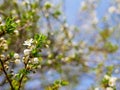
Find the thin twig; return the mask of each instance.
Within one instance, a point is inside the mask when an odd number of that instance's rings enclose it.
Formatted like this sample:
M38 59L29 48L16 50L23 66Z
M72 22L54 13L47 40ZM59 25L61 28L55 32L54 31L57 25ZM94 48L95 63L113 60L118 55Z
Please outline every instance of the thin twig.
M8 81L11 87L11 90L14 90L14 88L10 79L9 78L9 77L6 71L3 63L1 59L0 60L0 64L1 62L2 69L6 77L6 78Z

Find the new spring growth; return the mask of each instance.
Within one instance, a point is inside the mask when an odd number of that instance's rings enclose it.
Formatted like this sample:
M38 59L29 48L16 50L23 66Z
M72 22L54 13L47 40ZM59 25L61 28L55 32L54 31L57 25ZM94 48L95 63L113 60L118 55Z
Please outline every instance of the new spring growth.
M47 1L48 2L45 2L44 7L45 9L49 9L53 6L52 5L51 3Z

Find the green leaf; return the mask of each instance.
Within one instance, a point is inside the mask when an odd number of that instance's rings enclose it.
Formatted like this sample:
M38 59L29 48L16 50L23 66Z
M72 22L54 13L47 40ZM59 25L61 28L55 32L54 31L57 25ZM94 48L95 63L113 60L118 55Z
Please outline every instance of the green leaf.
M59 80L57 80L53 83L57 85L61 83L61 81Z
M64 80L62 80L61 83L62 86L65 86L69 84L69 82Z
M14 56L14 52L13 51L9 53L9 56L12 58Z
M47 38L45 35L41 34L36 34L34 38L36 41L36 46L37 48L41 48L45 43Z
M44 6L46 9L50 9L52 6L53 5L49 2L45 2Z
M6 20L5 27L6 32L9 33L14 33L12 32L16 29L17 25L14 20L13 18L9 18L9 16Z
M118 50L118 46L114 44L111 43L111 42L107 42L104 44L104 48L109 52L112 53L117 51Z
M58 18L59 15L61 15L61 12L58 10L56 10L53 14L54 17L57 18Z
M110 30L106 29L102 31L101 30L100 34L104 41L105 40L109 38L111 34Z

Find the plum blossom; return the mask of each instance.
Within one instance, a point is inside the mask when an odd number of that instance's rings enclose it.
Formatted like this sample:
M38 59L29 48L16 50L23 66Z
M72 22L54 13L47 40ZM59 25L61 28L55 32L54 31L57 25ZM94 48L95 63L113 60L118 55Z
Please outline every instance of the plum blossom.
M15 62L15 64L20 64L21 63L20 59L16 59Z
M31 50L29 49L25 49L24 52L25 57L26 56L30 54Z
M32 37L31 39L25 41L23 45L27 46L31 46L33 42L33 41Z
M110 76L106 75L103 77L107 80L111 79L110 78Z
M32 60L34 60L34 63L38 63L39 59L36 57Z
M109 85L113 87L114 86L115 86L117 78L115 77L111 77L109 81Z
M19 54L15 53L14 56L15 59L19 59L20 58Z

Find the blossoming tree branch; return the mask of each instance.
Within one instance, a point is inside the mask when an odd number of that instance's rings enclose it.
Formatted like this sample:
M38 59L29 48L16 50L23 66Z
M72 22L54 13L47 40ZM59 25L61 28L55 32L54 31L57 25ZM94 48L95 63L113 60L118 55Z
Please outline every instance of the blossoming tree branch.
M63 3L61 0L57 5L56 3L44 0L2 0L0 3L0 90L27 90L27 83L33 80L33 84L36 77L39 82L43 83L38 85L38 89L35 85L33 90L62 90L62 88L74 90L75 86L81 81L78 77L83 75L83 74L92 72L96 76L95 79L96 83L89 88L88 86L89 90L117 90L116 83L119 79L113 75L115 68L119 68L119 66L109 65L105 65L108 55L111 55L115 53L119 50L119 46L111 42L110 39L115 30L114 29L106 28L104 30L100 30L97 26L98 20L94 11L96 5L94 0L83 1L81 4L80 13L80 22L84 29L80 28L81 30L76 26L68 25L62 9L63 9ZM80 36L84 36L80 33L85 33L85 37L89 36L93 29L98 30L97 35L95 30L95 37L91 39L92 44L88 44L87 40L81 40ZM83 19L87 11L91 17L90 22L89 30L86 30L87 25L83 25L81 17ZM108 11L111 14L118 12L114 6L111 6ZM51 78L45 75L49 74L52 76L56 75L54 80L49 82ZM90 38L87 38L89 42ZM51 73L51 70L55 73ZM103 17L103 22L105 19ZM94 66L91 66L91 62L92 64ZM31 89L30 85L29 86Z

